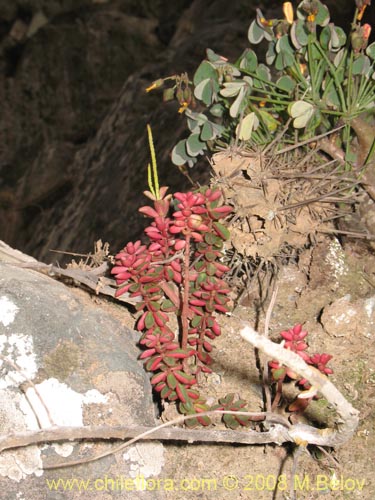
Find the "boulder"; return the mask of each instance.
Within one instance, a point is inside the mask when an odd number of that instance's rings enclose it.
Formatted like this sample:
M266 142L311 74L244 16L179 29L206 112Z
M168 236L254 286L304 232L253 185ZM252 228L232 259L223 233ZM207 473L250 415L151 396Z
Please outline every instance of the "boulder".
M125 326L121 320L121 306L116 304L99 304L83 291L71 288L39 272L23 267L25 263L29 266L37 261L0 244L0 418L2 434L58 426L105 425L155 425L155 411L149 379L138 359L139 353L137 346L138 334ZM113 444L95 442L71 443L33 446L3 452L0 456L0 485L7 498L26 498L30 499L49 498L103 498L103 490L108 498L121 494L121 498L134 498L134 490L142 488L141 479L158 474L163 466L163 445L151 442L138 444L117 455L111 455L101 460L71 468L43 471L43 464L59 462L64 455L65 461L85 458L109 449ZM62 482L56 490L51 480L78 478L91 481L80 486L76 484L67 492L63 492ZM162 493L144 491L144 498L162 498ZM134 488L129 489L134 478Z

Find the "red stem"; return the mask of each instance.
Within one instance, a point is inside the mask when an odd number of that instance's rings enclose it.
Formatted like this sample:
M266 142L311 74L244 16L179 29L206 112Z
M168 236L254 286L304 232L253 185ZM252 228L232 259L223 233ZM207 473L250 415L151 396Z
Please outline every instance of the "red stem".
M205 335L206 325L206 317L204 317L204 321L202 322L202 326L200 331L199 334L199 341L197 351L200 354L202 354L203 350L203 343Z
M277 389L275 397L273 402L272 403L271 411L275 411L281 399L282 392L282 388L283 380L278 380L277 383Z
M190 256L190 243L191 237L188 233L186 236L186 243L184 257L183 283L184 288L183 292L182 307L181 315L182 329L182 337L181 348L186 350L188 342L188 330L189 322L188 324L189 308L189 278Z

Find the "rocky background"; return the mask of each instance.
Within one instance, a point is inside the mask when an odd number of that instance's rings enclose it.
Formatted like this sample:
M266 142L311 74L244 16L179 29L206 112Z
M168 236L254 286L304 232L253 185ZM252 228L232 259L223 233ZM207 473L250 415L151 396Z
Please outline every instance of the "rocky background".
M147 200L141 194L147 187L146 170L149 154L145 124L152 124L158 158L161 182L176 190L184 190L192 184L170 161L169 152L185 131L185 118L179 115L175 104L162 104L161 94L146 94L145 89L154 79L185 71L193 72L205 55L205 49L209 47L231 59L235 59L247 45L247 28L258 6L269 18L280 14L282 1L218 0L44 0L0 0L0 239L38 258L49 262L59 260L61 256L50 249L87 253L92 250L94 241L100 238L110 243L113 253L130 240L140 236L144 222L136 209ZM351 19L354 1L347 0L340 2L328 2L334 21L343 25ZM190 171L194 180L204 183L209 177L208 162Z

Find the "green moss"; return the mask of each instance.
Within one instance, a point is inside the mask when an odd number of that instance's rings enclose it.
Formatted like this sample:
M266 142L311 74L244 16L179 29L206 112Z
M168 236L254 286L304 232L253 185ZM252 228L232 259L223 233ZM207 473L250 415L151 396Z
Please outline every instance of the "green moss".
M325 398L320 398L311 402L308 407L304 414L304 415L308 420L322 424L332 427L334 424L335 419L337 415L336 411L331 408Z
M48 376L56 378L60 381L64 380L79 367L79 347L75 344L69 341L64 341L57 346L53 351L44 357L44 366Z

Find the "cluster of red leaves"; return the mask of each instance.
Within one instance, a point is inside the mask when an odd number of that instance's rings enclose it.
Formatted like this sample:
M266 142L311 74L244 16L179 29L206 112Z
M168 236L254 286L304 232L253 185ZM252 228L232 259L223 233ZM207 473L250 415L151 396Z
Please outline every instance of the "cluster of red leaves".
M140 297L136 307L140 313L136 328L143 333L140 343L145 349L141 356L148 371L153 372L151 383L163 399L180 403L179 408L185 414L204 412L210 409L196 388L198 371L209 371L212 360L209 353L212 349L211 341L221 333L215 314L228 312L229 290L222 276L230 269L221 263L223 241L229 237L229 231L219 221L231 212L231 207L220 204L221 194L219 190L205 188L199 191L166 195L167 188L162 187L158 200L149 192L144 193L153 201L153 206L140 207L140 212L153 219L145 231L150 243L144 246L140 241L129 243L115 257L115 266L112 271L119 286L117 296L127 292L132 297ZM171 315L180 319L181 331L178 335L170 326ZM196 420L203 425L211 423L206 416ZM195 419L190 419L190 425L196 425Z
M296 324L293 328L286 331L282 331L280 334L284 341L284 348L292 351L298 354L306 363L315 367L325 375L329 375L333 373L332 369L326 366L328 362L332 359L332 355L326 353L309 355L306 351L308 347L308 345L305 339L309 332L302 330L302 324ZM296 380L302 389L308 390L311 386L305 378L301 378L292 370L276 361L269 362L273 381L278 383L278 387L280 388L282 383L287 379ZM297 404L293 404L289 406L289 410L293 411L301 409L301 405L306 407L312 398L307 398Z

